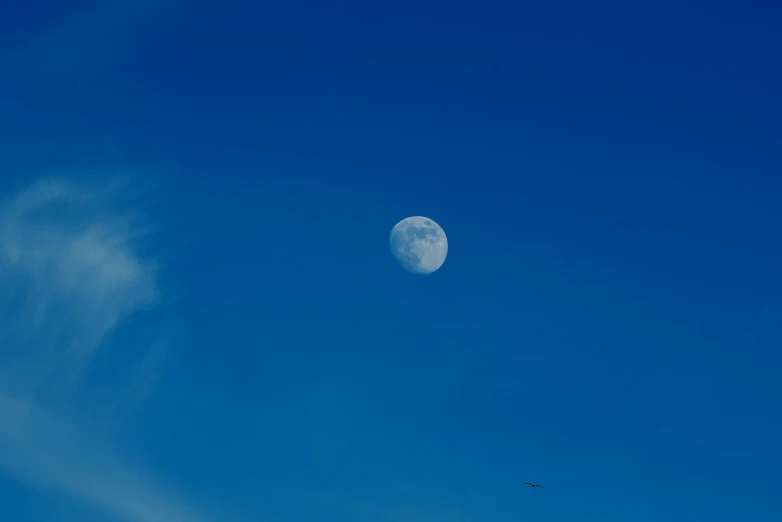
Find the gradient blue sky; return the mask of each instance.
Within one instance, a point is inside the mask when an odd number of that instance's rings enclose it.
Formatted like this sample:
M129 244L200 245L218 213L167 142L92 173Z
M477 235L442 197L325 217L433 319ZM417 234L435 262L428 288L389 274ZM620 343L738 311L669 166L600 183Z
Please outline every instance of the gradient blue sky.
M11 2L0 8L0 519L15 522L329 522L513 522L782 521L782 303L782 68L782 5L778 2L494 2L355 2L121 1ZM409 214L433 217L449 234L449 257L439 271L426 277L404 273L387 250L388 232ZM524 481L541 482L545 490L528 490Z

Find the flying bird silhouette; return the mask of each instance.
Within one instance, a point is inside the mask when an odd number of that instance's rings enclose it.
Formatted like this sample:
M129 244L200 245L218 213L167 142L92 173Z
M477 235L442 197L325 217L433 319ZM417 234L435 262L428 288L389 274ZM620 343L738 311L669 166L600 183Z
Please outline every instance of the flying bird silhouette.
M537 487L540 488L544 488L541 485L528 482L523 483L526 485L528 485L533 488Z

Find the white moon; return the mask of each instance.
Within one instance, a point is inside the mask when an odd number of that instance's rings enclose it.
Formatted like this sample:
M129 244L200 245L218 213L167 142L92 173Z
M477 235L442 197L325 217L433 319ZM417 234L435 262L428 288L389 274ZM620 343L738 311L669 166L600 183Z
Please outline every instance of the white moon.
M413 216L404 219L395 225L391 231L389 243L391 251L399 262L407 271L417 274L429 274L439 269L445 261L448 250L448 244L446 236L442 228L434 221L428 218L420 216Z

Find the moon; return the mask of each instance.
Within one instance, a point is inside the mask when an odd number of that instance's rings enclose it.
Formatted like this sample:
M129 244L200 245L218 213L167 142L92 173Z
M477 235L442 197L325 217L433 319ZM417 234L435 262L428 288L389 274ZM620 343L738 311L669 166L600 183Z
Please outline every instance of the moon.
M439 269L443 264L446 258L448 250L447 238L443 230L436 222L429 218L421 216L411 216L400 221L391 229L389 244L391 251L403 268L414 274L429 274Z

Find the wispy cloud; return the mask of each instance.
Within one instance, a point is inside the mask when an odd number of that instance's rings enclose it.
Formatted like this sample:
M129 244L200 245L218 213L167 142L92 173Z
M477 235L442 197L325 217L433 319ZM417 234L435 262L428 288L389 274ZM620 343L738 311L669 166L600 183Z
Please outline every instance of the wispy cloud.
M140 311L156 303L160 296L154 263L139 254L142 236L134 212L120 210L117 185L88 188L70 181L52 180L38 182L0 205L0 299L6 310L0 310L0 422L0 472L33 486L69 494L130 522L206 521L186 503L172 501L171 489L147 472L123 462L108 436L94 427L100 425L81 404L79 391L87 384L91 362L110 344L105 341L114 329ZM157 363L168 351L163 339L149 348L139 350L140 369L131 376L127 385L112 389L106 398L115 413L143 399L150 391Z
M144 261L135 254L133 240L138 239L131 214L120 214L110 209L111 188L86 190L67 181L42 181L14 197L0 209L0 272L7 299L11 298L15 309L6 313L5 331L13 334L15 342L4 343L3 355L6 363L24 364L25 371L15 373L25 381L16 385L29 388L18 392L30 392L41 385L41 380L50 378L53 364L61 370L67 368L78 375L99 348L104 337L125 317L156 300L157 292L153 263ZM5 375L2 382L8 384L14 376Z
M106 441L92 435L81 426L38 409L28 402L0 396L0 417L4 418L0 430L0 470L20 481L36 487L60 491L78 498L118 518L133 522L170 522L179 521L206 522L206 518L185 503L172 502L169 487L127 463L121 461Z

